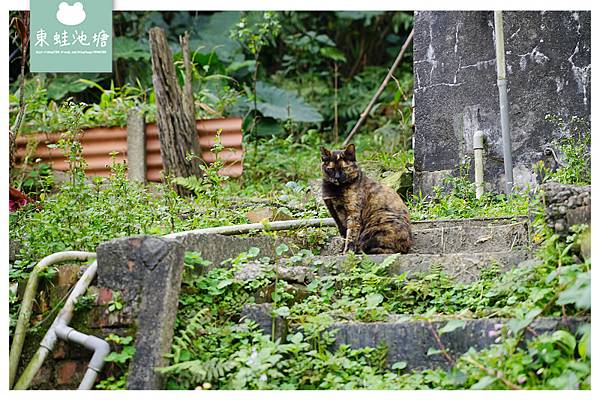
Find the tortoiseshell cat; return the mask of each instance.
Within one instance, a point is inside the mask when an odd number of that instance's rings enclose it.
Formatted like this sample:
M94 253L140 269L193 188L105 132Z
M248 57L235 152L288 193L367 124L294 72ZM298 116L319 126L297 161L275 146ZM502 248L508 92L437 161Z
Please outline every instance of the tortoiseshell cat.
M412 245L412 239L409 214L406 206L398 194L391 189L369 178L361 171L356 162L355 146L351 144L344 150L337 150L331 151L321 146L323 179L322 188L324 202L337 225L340 233L345 240L344 253L348 251L361 252L372 254L407 253Z

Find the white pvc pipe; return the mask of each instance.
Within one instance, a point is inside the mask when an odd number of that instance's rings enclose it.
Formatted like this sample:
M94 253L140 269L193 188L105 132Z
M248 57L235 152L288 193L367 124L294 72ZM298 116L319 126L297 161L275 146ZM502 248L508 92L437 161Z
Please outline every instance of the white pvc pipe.
M73 316L74 308L75 304L80 296L84 294L94 278L97 270L97 263L95 260L86 270L83 275L76 284L61 310L43 339L38 350L15 385L13 389L27 389L37 372L41 367L49 353L53 350L58 338L75 342L83 345L87 348L94 350L94 354L88 365L88 369L79 387L81 389L91 389L95 381L97 375L102 369L104 362L104 358L110 351L110 347L107 342L94 336L84 334L76 331L68 326Z
M34 268L30 274L20 307L18 319L10 350L9 361L9 387L13 386L15 377L19 363L23 345L30 321L32 308L35 298L39 281L39 274L49 266L60 262L77 260L82 261L96 256L97 253L77 251L66 251L52 254L42 259Z
M75 330L74 328L67 326L66 321L60 319L59 322L55 328L56 336L62 340L79 344L89 349L94 351L93 355L90 361L89 361L87 370L79 386L79 390L89 390L93 388L97 376L101 371L105 363L104 359L111 351L110 346L106 341L92 335L88 335Z
M283 221L268 222L267 224L258 223L216 227L172 233L164 236L165 238L174 239L191 234L214 234L233 235L246 233L257 230L274 231L292 229L296 229L306 227L335 227L336 225L333 218L316 218L312 219Z

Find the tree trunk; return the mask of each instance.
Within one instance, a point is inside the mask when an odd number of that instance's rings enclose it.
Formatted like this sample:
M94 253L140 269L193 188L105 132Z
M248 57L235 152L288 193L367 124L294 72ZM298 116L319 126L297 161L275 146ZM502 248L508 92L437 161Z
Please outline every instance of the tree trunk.
M150 30L149 35L152 62L153 82L157 107L157 124L159 132L160 150L166 176L178 177L201 176L198 158L186 159L187 155L191 153L198 157L201 155L194 115L190 116L186 107L189 103L189 99L183 100L184 94L179 86L171 52L164 32L161 28L155 27Z

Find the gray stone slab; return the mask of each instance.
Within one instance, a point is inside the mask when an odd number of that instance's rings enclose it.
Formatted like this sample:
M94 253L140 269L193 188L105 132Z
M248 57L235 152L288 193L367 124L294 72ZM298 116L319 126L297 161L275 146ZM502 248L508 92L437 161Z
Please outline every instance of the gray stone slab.
M432 270L432 268L439 268L457 282L464 283L470 283L478 279L484 269L493 265L497 266L502 273L519 266L528 267L536 261L525 262L531 254L525 250L515 250L506 252L468 253L438 254L410 254L398 255L386 271L391 275L399 275L405 273L409 279ZM300 283L308 283L318 276L334 275L338 274L348 256L342 255L338 256L320 256L305 258L301 265L290 264L284 259L278 264L277 273L278 277L289 282ZM249 264L236 273L236 280L248 280L255 279L264 272L264 268L274 268L270 266L263 266L256 264ZM365 255L375 263L382 263L390 255Z
M501 271L507 271L517 266L529 257L528 251L520 250L521 251L504 252L470 253L438 254L411 254L399 255L387 270L390 275L398 275L404 273L410 278L420 273L426 273L434 267L440 267L442 271L453 277L458 282L469 283L478 279L482 270L492 265L497 265ZM319 270L320 275L335 273L347 256L326 256L318 258L325 265ZM372 261L379 263L383 262L390 255L368 255Z
M516 223L523 223L525 224L529 221L527 216L508 216L506 217L495 217L473 218L449 219L423 220L411 222L413 230L429 229L434 228L444 228L461 227L465 228L478 227L488 227L502 225L508 225Z
M344 344L348 345L354 348L375 347L383 342L387 345L388 351L387 362L390 366L399 361L406 361L408 370L420 370L430 368L449 368L451 363L441 354L426 355L430 348L439 349L433 333L433 328L439 335L439 330L447 324L449 320L434 320L430 322L423 320L414 320L409 316L396 315L383 322L364 323L360 322L341 322L335 323L329 328L336 331L334 348ZM495 343L502 328L509 320L497 318L491 318L464 320L464 326L451 332L440 335L441 341L451 356L455 358L465 353L472 347L479 350ZM561 318L550 318L545 317L535 320L530 327L538 334L559 329L565 329L575 332L578 326L589 321L585 318L568 317L566 327ZM271 304L245 305L241 317L255 321L266 334L270 334L272 329ZM277 332L281 332L283 328L277 327ZM531 333L527 333L527 337L531 337ZM295 329L290 326L290 332Z
M185 251L193 251L200 252L203 259L210 261L211 265L207 268L210 269L220 267L221 262L230 258L235 258L241 253L246 251L252 247L257 247L260 251L259 256L275 257L275 248L284 241L270 236L240 237L229 236L217 234L202 234L190 233L173 239L184 245Z
M442 222L437 222L412 223L413 244L409 253L416 254L433 254L497 252L528 248L530 244L529 236L528 221L519 219L514 222L507 220L461 220L457 222L446 221ZM331 237L329 244L322 250L321 255L333 255L342 253L343 241L341 237Z
M434 321L430 323L426 321L397 321L377 323L337 323L330 328L336 330L336 346L347 344L354 348L374 347L383 341L388 347L388 366L400 361L406 361L408 370L417 370L431 368L450 368L450 363L442 354L427 355L430 348L439 349L433 334L432 328L437 331L446 325L448 321ZM466 352L472 347L479 350L495 343L499 329L509 321L506 319L477 319L465 321L465 326L440 336L440 340L452 357L458 357ZM545 332L550 332L560 329L567 329L575 333L578 326L585 323L585 319L571 317L567 319L567 326L563 326L561 318L540 318L532 323L531 328L538 334ZM531 332L526 335L531 338Z
M414 191L428 194L450 173L457 176L459 164L473 159L472 137L476 130L483 130L485 138L484 178L486 182L486 190L503 191L505 182L502 148L495 55L493 11L420 11L415 13L413 55L415 114L414 156L415 162ZM557 115L567 122L573 115L589 120L591 112L591 15L588 11L516 11L503 13L508 93L515 185L522 187L538 181L532 165L541 160L551 169L556 167L555 160L544 151L554 140L566 134L544 117L549 114ZM469 173L473 179L473 161Z
M168 359L164 356L169 353L172 341L175 318L177 311L183 266L184 248L178 241L152 236L140 236L118 239L103 243L97 247L98 265L98 285L123 293L123 301L130 307L134 303L137 330L135 342L136 352L130 364L127 385L128 389L161 389L163 385L162 378L154 369L168 365Z

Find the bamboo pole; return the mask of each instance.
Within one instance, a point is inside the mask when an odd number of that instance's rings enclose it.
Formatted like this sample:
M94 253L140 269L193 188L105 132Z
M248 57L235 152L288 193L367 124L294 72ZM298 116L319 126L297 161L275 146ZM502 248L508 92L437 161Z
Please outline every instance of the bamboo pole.
M342 147L346 147L350 142L352 138L356 132L367 118L369 114L375 103L385 89L393 74L399 65L403 57L405 52L409 45L412 41L414 33L414 27L408 36L391 68L375 94L361 115L359 119L347 137L343 142Z

